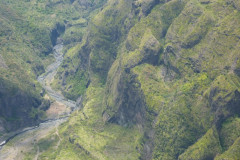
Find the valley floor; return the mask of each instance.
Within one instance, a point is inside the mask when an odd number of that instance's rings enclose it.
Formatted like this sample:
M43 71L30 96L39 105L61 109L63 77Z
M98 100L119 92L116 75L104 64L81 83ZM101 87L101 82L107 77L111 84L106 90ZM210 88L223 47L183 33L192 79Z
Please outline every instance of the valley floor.
M26 153L30 151L34 148L35 153L31 153L36 157L33 159L38 159L39 151L43 146L39 146L35 145L39 140L49 136L53 134L57 136L57 141L60 141L55 145L58 145L61 140L58 133L58 126L67 120L72 111L77 107L76 103L65 98L59 93L51 88L50 84L56 73L58 68L63 60L63 56L62 52L63 44L59 42L54 48L54 56L56 61L50 65L47 69L46 73L40 76L38 80L46 90L48 94L46 97L54 100L50 107L47 111L47 115L48 119L44 122L39 124L39 126L31 128L31 127L24 132L23 130L12 133L8 133L8 136L17 135L12 138L1 148L0 153L0 159L9 160L18 159L16 160L24 159Z

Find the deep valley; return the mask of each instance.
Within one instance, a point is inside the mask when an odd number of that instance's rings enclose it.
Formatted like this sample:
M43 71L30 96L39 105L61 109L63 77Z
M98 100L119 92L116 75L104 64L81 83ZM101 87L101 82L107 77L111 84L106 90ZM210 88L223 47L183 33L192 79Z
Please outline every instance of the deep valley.
M151 160L239 160L240 154L240 0L79 0L0 0L0 155L0 159L13 160Z

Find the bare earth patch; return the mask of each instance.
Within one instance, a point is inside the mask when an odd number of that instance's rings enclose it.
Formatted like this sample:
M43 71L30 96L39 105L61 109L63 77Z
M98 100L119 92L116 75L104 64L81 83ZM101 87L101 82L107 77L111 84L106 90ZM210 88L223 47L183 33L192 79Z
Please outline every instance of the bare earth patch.
M65 105L61 103L56 101L57 102L52 103L50 107L46 112L48 119L52 119L65 114L70 112L70 109Z

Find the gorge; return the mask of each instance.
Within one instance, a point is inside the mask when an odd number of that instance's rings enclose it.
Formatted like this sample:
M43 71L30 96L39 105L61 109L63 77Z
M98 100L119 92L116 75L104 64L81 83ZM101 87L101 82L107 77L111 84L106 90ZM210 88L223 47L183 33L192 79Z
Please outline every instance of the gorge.
M240 2L235 0L82 0L0 0L0 153L0 159L39 160L127 160L238 160L240 156L240 26Z
M1 151L6 144L10 141L16 139L18 139L18 136L25 137L25 141L31 139L35 138L35 137L31 135L29 136L30 133L34 132L34 134L43 136L44 137L45 136L40 133L45 131L43 130L51 130L57 127L66 120L69 116L74 110L78 109L78 105L75 101L69 100L64 97L60 94L53 90L49 84L55 75L59 66L60 66L63 60L63 52L62 54L63 45L61 39L58 39L58 41L54 47L53 46L53 50L54 56L56 61L48 66L45 73L39 76L38 79L39 83L41 83L43 87L47 92L48 95L54 100L58 103L61 103L66 105L66 110L64 113L56 115L50 119L45 120L37 125L37 126L30 127L11 133L12 132L9 133L5 136L1 137L2 141L0 144L0 159L17 159L17 157L9 157L9 155L16 156L19 154L15 152L15 147L11 148L6 151ZM22 143L20 142L14 142L16 145L20 145L16 143ZM23 141L22 138L21 141Z

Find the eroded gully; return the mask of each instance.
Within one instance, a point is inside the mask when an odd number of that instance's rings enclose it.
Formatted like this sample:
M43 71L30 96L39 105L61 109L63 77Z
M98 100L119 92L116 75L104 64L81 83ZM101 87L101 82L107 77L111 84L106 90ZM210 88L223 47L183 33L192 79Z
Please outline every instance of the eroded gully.
M63 60L63 53L62 55L63 44L62 42L59 38L56 46L54 46L54 52L55 62L48 66L45 73L38 77L38 80L46 91L48 96L50 97L58 103L62 104L66 106L66 110L64 113L56 115L52 118L44 121L38 125L36 126L26 128L19 131L13 132L8 134L5 138L5 139L0 140L0 159L14 159L18 156L17 160L22 158L18 155L24 150L29 147L28 151L32 147L29 145L34 143L38 140L42 138L48 133L54 129L67 120L67 119L73 111L77 109L80 103L81 99L80 97L77 101L77 102L67 99L60 93L56 91L51 88L50 84Z

